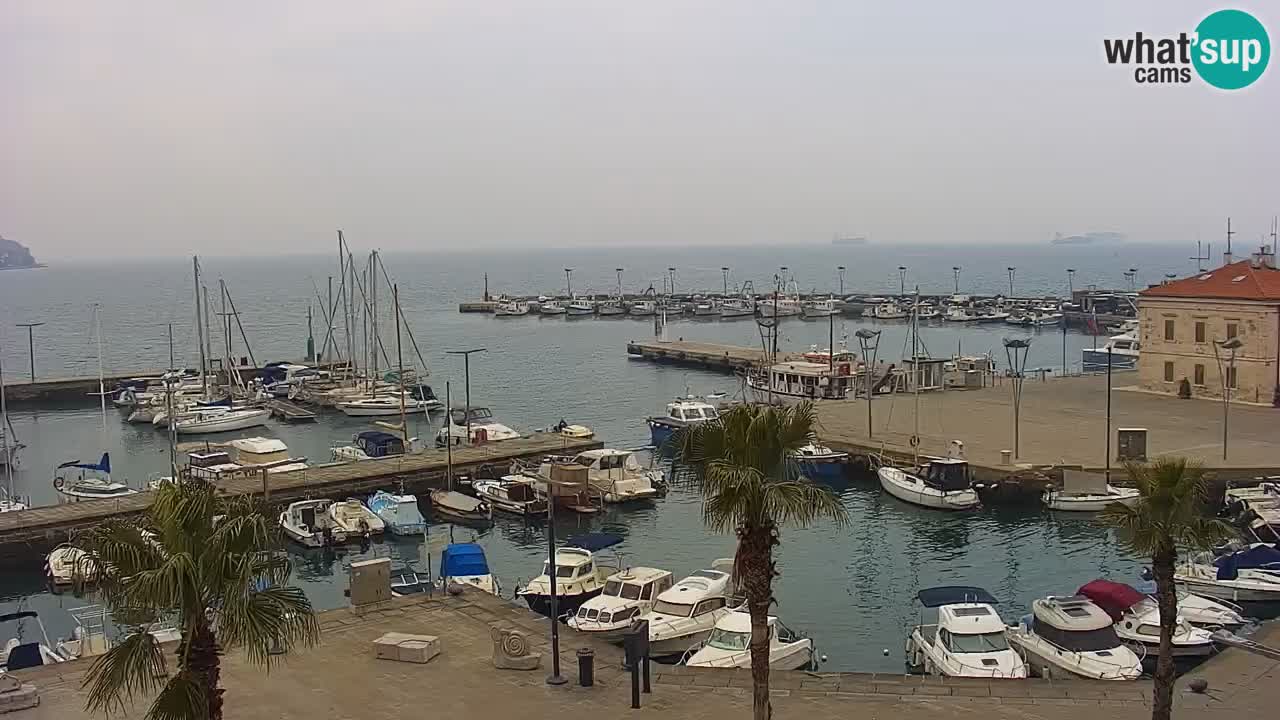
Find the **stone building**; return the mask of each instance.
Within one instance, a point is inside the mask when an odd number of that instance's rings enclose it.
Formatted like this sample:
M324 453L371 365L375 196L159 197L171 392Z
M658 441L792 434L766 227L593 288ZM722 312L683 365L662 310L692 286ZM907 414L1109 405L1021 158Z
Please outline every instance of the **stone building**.
M1246 261L1230 262L1216 269L1146 289L1139 294L1139 313L1141 352L1138 363L1139 384L1142 388L1175 395L1189 388L1192 397L1222 397L1224 385L1230 388L1232 400L1280 405L1276 390L1280 383L1280 272L1275 267L1275 257L1269 248L1263 248ZM1238 339L1233 372L1230 366L1231 351L1221 345L1234 338Z

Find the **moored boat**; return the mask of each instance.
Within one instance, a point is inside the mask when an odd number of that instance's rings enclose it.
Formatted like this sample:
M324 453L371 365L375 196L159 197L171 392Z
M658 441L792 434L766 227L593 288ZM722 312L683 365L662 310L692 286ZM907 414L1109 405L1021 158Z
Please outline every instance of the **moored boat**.
M608 576L601 594L583 603L568 621L569 626L591 637L596 637L609 642L620 642L625 632L630 629L638 616L652 607L657 596L672 586L672 575L669 571L647 567L632 567Z
M1026 662L1008 644L1005 624L995 609L997 600L983 588L962 586L945 586L922 590L916 595L922 606L936 614L936 623L920 623L912 631L906 643L907 664L910 669L927 674L936 674L950 677L1025 678L1027 674Z
M1050 597L1033 601L1033 612L1008 632L1009 641L1025 660L1032 675L1048 678L1078 677L1093 680L1135 680L1143 673L1140 658L1117 637L1111 617L1086 597Z
M750 644L752 632L750 615L745 611L733 611L717 620L707 640L684 661L690 667L735 668L751 668ZM766 619L769 636L768 659L770 669L779 670L809 669L816 666L813 640L799 635L786 627L775 617L771 615Z
M618 570L617 564L605 565L600 560L598 553L622 542L621 536L607 533L587 533L569 538L555 553L556 616L560 618L575 615L579 607L588 600L600 594L608 577ZM548 562L544 560L542 574L534 578L522 589L517 590L517 596L523 598L531 610L547 617L551 617L551 575L553 571Z
M394 494L380 490L374 493L367 501L368 508L383 522L385 527L391 534L401 536L426 534L426 521L419 510L416 495Z
M978 495L972 486L970 469L966 461L955 458L937 458L926 462L918 469L908 470L886 465L879 468L877 474L881 485L889 494L908 503L936 509L963 510L973 509L979 505Z

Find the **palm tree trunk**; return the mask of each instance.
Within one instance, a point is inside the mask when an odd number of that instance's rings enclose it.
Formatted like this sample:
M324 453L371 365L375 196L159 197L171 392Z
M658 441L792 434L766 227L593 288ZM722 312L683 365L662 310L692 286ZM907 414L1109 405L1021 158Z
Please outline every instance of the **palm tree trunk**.
M772 598L772 582L774 574L774 565L772 559L772 547L775 542L771 528L751 527L740 532L737 562L751 620L750 656L753 687L753 720L771 720L771 708L769 692L769 633L767 621Z
M191 646L186 652L186 665L183 670L191 675L205 691L208 711L208 720L222 720L222 695L224 691L219 688L220 676L220 650L215 636L207 622L200 622L193 627L190 640Z
M1156 585L1156 596L1160 618L1160 635L1157 664L1154 676L1152 720L1171 720L1172 698L1175 679L1175 670L1172 653L1172 640L1176 626L1177 608L1177 597L1174 579L1176 556L1173 550L1158 550L1153 557L1153 572Z

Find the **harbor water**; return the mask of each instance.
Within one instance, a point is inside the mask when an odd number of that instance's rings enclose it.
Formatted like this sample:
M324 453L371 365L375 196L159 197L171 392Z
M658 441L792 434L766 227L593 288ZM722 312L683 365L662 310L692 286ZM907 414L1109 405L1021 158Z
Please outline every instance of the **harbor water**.
M458 303L479 298L487 271L491 293L564 294L564 267L573 267L574 291L608 293L616 287L614 267L625 267L624 290L637 293L675 268L676 292L722 289L721 266L731 266L730 285L751 278L762 293L783 264L803 291L836 291L836 264L848 266L844 292L897 293L899 264L908 266L906 285L930 294L953 291L952 265L961 265L961 292L989 294L1008 291L1008 266L1016 266L1015 295L1066 294L1066 267L1076 268L1075 286L1127 287L1126 269L1140 267L1140 282L1193 271L1178 247L896 248L870 246L776 249L569 250L522 253L384 255L399 290L404 313L431 372L429 382L443 400L448 381L457 406L463 404L462 360L445 354L452 349L487 348L471 360L472 404L488 406L501 421L525 431L565 420L590 426L609 447L634 447L648 442L645 420L678 394L740 391L734 377L628 360L625 343L654 336L650 319L501 318L457 313ZM815 637L832 670L900 671L903 640L919 614L911 601L917 589L940 584L982 585L1003 601L1002 612L1012 622L1040 595L1069 593L1096 576L1135 582L1144 563L1127 555L1113 536L1089 515L984 510L950 515L909 506L881 493L873 478L851 478L833 488L849 512L849 526L784 530L780 550L776 613L790 626ZM168 326L172 323L178 364L196 365L189 259L110 264L76 263L5 275L0 286L0 350L7 382L20 382L28 372L26 337L13 323L36 321L36 370L39 377L90 376L98 371L89 304L101 304L106 370L158 369L168 364ZM168 464L167 437L149 425L129 425L110 407L104 436L95 397L80 403L10 409L15 433L24 444L15 490L38 505L55 502L49 474L62 461L93 458L110 449L116 477L139 487ZM226 279L256 361L299 359L305 352L308 304L318 349L325 335L319 309L337 258L202 259L214 304L217 278ZM346 564L364 557L390 554L426 569L449 539L482 543L507 595L537 571L546 551L544 527L501 518L486 530L434 524L429 541L378 543L333 554L296 552L297 579L319 609L345 605ZM619 533L626 564L660 566L681 575L733 553L733 538L704 529L697 490L678 486L666 498L647 505L558 522L559 537L590 529ZM1002 362L1002 337L1033 337L1028 367L1058 368L1062 361L1063 332L998 326L951 326L941 323L921 328L924 341L933 355L992 352ZM210 439L266 435L284 439L293 455L326 462L330 449L370 423L325 411L316 424L291 426L279 423ZM6 570L0 580L3 612L23 606L37 609L54 635L70 630L64 609L88 600L45 592L37 557L26 566ZM753 321L671 321L668 336L759 347L761 339ZM783 322L779 345L792 350L827 346L828 322L796 319ZM905 322L884 322L880 356L895 361L907 336ZM1094 338L1067 332L1067 361L1074 366ZM836 341L873 321L836 317ZM429 438L440 414L411 421L411 433ZM384 346L395 333L389 308L381 321ZM406 365L417 361L406 338ZM247 354L236 332L235 355Z

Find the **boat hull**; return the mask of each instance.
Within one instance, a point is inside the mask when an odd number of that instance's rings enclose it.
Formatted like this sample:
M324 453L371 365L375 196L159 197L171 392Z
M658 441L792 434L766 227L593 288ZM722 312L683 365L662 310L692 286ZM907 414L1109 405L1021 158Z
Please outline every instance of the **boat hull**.
M1044 504L1048 509L1058 511L1093 512L1099 512L1114 504L1119 504L1131 506L1137 502L1139 497L1136 491L1128 493L1117 494L1067 495L1056 493L1051 491L1045 493L1043 497Z
M179 421L176 430L178 434L202 434L235 431L263 425L270 414L269 410L263 409L238 414L234 417L222 418L217 418L201 421Z
M399 415L401 411L398 405L391 407L379 407L379 406L340 404L339 409L346 415L350 417L374 417ZM404 410L404 414L413 414L425 412L427 408L415 403L406 403Z
M1280 590L1270 590L1258 588L1238 587L1222 584L1205 579L1175 575L1175 584L1197 595L1236 602L1267 603L1280 602Z
M581 605L600 594L601 590L596 590L573 595L557 595L557 614L562 620L567 617L576 614ZM533 611L545 617L551 618L551 596L547 594L537 594L527 593L522 596L529 608Z
M1012 643L1023 657L1032 676L1044 678L1048 677L1061 679L1065 676L1094 680L1118 681L1133 680L1142 675L1140 666L1133 668L1122 668L1118 665L1104 673L1094 674L1069 661L1070 654L1054 653L1041 648L1039 644L1023 642L1015 636L1011 638Z
M834 481L843 479L846 474L848 456L844 457L820 460L810 459L799 460L798 464L802 474L811 480L824 481Z
M975 508L980 504L976 491L972 490L942 492L928 487L922 483L911 483L897 476L907 474L897 468L883 467L876 471L881 485L886 492L904 502L933 509L950 510L967 510Z

